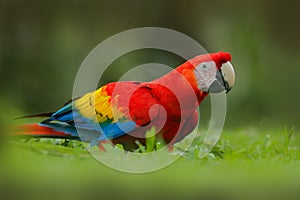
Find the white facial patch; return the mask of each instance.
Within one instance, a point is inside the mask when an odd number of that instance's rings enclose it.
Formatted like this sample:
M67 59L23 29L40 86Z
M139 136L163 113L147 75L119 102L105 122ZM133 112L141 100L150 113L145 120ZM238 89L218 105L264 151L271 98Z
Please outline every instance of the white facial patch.
M217 69L217 68L214 62L212 61L208 61L210 62L204 62L198 65L195 69L195 74L199 89L202 91L207 92L209 88L216 79Z

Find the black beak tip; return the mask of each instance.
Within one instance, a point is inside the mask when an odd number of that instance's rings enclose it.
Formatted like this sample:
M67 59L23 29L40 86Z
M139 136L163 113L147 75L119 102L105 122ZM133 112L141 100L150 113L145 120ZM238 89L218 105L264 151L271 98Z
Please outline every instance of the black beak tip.
M230 92L229 91L233 88L226 88L226 94Z
M226 92L226 94L232 89L226 81L224 81L225 88Z

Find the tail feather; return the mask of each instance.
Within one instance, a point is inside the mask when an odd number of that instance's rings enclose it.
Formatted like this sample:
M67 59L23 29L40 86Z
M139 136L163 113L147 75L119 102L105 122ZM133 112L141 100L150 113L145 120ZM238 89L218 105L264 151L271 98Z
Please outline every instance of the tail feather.
M75 127L68 125L54 123L46 124L40 123L38 124L27 124L15 126L13 128L13 134L17 136L27 136L38 137L57 138L79 140L86 142L95 143L96 145L99 141L99 137L101 136L101 133L94 131L81 129L81 133L80 138Z
M21 117L15 118L15 120L27 118L31 118L42 117L51 117L54 112L49 112L45 113L41 113L30 115L23 116Z
M39 124L26 124L24 125L20 125L16 127L15 128L15 132L14 130L15 135L31 136L38 137L60 138L71 139L75 139L79 137L73 136L72 135L72 134L59 131L52 129L54 128L49 127Z

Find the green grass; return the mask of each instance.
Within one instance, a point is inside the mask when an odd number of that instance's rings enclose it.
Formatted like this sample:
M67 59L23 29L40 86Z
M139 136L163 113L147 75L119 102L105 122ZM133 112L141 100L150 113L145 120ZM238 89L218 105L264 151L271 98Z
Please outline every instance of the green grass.
M272 190L271 194L279 195L285 191L285 195L295 196L296 187L299 183L300 167L300 138L294 128L284 128L280 130L257 130L253 128L232 131L224 131L220 140L209 155L203 159L198 158L199 150L202 143L202 137L196 138L190 148L186 150L175 148L173 153L162 154L162 158L157 158L158 162L165 159L173 154L181 154L180 158L171 165L158 171L144 174L130 174L117 171L107 167L94 159L86 149L87 145L81 142L49 139L27 139L9 140L2 148L1 155L2 161L0 179L13 183L15 187L25 188L27 192L37 188L61 187L75 195L89 194L90 188L103 192L107 190L116 190L122 195L134 193L136 197L147 191L152 191L159 196L167 194L178 197L182 194L190 195L194 194L204 195L207 191L210 196L224 192L228 198L239 194L248 195ZM128 154L123 151L120 145L114 148L108 146L107 153L113 159L123 159ZM151 139L146 147L140 147L146 152L152 150L155 145ZM131 156L126 160L130 162ZM108 193L105 195L117 195Z
M217 160L263 160L294 161L299 160L300 156L299 146L300 144L300 139L295 132L294 128L289 129L285 127L282 131L260 131L250 128L244 130L230 131L226 131L206 158L202 159L198 158L199 150L203 141L203 137L197 137L187 149L183 149L182 146L184 146L192 140L191 138L187 138L182 142L175 146L174 151L170 154L180 154L185 161L191 159L203 162L210 159ZM15 148L21 148L25 151L38 153L49 156L63 157L67 157L80 159L81 157L90 158L88 150L89 145L80 141L60 139L36 138L32 138L27 138L15 139L10 141L10 147ZM160 142L155 143L154 129L146 133L149 137L146 142L146 146L144 146L137 141L136 141L139 147L135 152L146 153L151 152L155 149L161 149L163 144ZM106 155L117 151L121 154L131 154L130 152L126 152L121 144L117 144L114 148L109 145L105 145L107 149Z

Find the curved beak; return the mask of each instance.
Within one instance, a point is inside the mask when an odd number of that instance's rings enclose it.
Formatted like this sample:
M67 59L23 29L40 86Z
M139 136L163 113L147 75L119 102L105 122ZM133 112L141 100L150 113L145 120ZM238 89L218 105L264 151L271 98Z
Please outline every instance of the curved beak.
M220 71L219 69L216 74L216 78L214 82L210 85L208 91L211 93L218 93L224 91L225 89L227 94L231 89L233 86L235 82L235 72L233 67L231 63L229 61L221 65Z
M227 62L222 65L220 70L221 70L222 75L226 92L227 93L231 90L234 85L235 81L235 72L233 67L231 63L229 61Z

